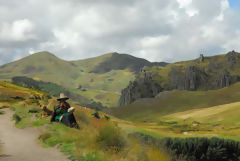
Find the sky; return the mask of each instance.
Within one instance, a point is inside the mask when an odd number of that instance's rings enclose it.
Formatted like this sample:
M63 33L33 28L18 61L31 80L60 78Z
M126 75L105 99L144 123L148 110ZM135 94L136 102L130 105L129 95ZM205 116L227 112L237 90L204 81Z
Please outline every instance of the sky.
M48 51L65 60L77 60L97 56L111 52L126 53L138 57L144 58L150 61L158 61L173 62L198 58L201 52L207 56L226 53L233 50L240 51L240 0L134 0L40 0L0 0L0 65L16 60L40 51Z

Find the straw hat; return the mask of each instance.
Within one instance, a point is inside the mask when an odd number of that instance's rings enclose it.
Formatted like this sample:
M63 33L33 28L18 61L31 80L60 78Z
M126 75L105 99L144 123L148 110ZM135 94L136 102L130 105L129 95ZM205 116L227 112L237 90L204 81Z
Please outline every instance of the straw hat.
M60 97L57 99L58 101L64 99L65 100L70 99L68 97L63 94L65 93L60 93Z

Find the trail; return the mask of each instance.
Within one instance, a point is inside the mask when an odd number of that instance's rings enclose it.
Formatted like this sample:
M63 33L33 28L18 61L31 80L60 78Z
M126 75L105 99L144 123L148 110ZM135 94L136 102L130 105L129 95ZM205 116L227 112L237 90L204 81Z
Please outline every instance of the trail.
M14 121L11 120L13 113L13 112L8 109L3 109L6 113L2 115L0 115L0 161L68 161L67 156L66 156L60 152L57 148L43 148L40 144L39 140L38 139L39 134L44 131L44 129L39 127L35 128L31 128L19 129L14 126Z

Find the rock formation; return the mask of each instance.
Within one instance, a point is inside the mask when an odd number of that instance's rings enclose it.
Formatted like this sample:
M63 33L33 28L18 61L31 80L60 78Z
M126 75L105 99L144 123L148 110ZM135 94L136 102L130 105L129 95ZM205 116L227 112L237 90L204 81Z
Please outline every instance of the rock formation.
M142 71L135 81L129 83L128 87L122 90L120 99L119 101L119 105L121 106L129 104L140 98L149 98L154 97L161 91L161 87L153 80L151 74L145 71L146 70L140 70Z
M239 53L238 53L233 50L234 51L229 52L226 54L227 58L227 61L230 67L232 68L234 65L234 64L238 63L236 62L240 60L239 56L240 57Z
M198 69L198 68L194 66L190 66L185 69L184 73L180 73L179 70L180 69L174 68L173 67L170 73L170 80L173 87L173 89L186 90L195 90L201 86L207 79L207 75L204 71L204 69Z
M130 83L129 86L122 91L122 95L119 102L120 105L125 105L131 103L139 98L156 97L161 97L166 96L169 92L165 92L163 91L182 90L208 90L224 88L233 84L240 81L240 75L239 71L240 65L240 53L234 52L236 51L232 51L224 55L209 57L206 60L202 54L197 60L175 63L166 67L156 68L151 68L147 67L142 69L140 74L137 77L135 81ZM204 62L206 63L199 63ZM164 93L157 93L162 92Z
M234 83L235 83L240 80L239 76L231 76L229 72L226 70L224 70L219 76L217 80L217 88L223 88L229 86Z
M200 64L202 62L204 62L204 55L202 54L200 54L199 60Z

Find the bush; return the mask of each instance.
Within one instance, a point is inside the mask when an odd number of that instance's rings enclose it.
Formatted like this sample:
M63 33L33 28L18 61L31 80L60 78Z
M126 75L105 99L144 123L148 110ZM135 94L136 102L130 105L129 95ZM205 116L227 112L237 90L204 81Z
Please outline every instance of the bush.
M13 116L13 121L14 119L16 124L21 121L21 117L19 115L15 114Z
M1 106L0 109L10 108L9 107L9 106Z
M184 138L186 139L178 138L166 138L162 140L164 146L172 152L173 152L177 159L180 155L185 157L187 161L195 160L214 161L231 161L229 160L235 161L239 160L240 156L240 142L231 140L217 138L213 137L214 138Z
M5 111L0 111L0 115L1 115L5 114Z
M41 112L41 109L37 108L33 108L28 111L30 113L37 113Z
M102 161L101 157L96 153L89 153L85 156L82 156L80 159L80 161Z
M76 119L84 123L89 124L90 122L89 118L88 117L84 111L78 111L77 113L76 111L75 117L76 115Z
M97 143L105 150L112 150L116 152L118 152L122 150L125 146L126 145L126 141L122 134L121 133L120 128L117 127L111 124L108 125L104 127L99 129L99 132L96 139Z

